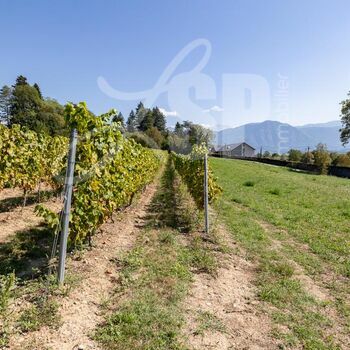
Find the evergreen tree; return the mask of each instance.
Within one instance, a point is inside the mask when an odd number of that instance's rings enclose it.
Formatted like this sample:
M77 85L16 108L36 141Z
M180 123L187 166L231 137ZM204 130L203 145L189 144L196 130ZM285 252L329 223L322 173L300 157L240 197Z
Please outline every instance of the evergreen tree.
M127 130L130 132L135 132L136 130L136 117L134 111L132 110L129 115L129 117L126 124L127 124Z
M150 129L154 126L154 115L152 111L151 110L147 110L145 115L141 121L138 128L140 131L144 131L144 132Z
M16 88L17 86L21 86L28 85L27 78L21 75L20 75L16 78L16 82L14 86L12 87Z
M11 102L12 90L9 86L5 85L0 91L0 122L6 125L10 124L10 112Z
M33 86L37 91L39 95L40 99L43 99L43 97L39 86L36 82Z
M160 132L164 133L166 130L166 119L164 115L159 109L158 107L154 107L152 111L154 119L154 127L156 127Z
M64 116L64 108L57 101L50 99L42 99L41 93L38 84L32 86L27 83L27 79L19 75L13 88L9 102L9 125L18 124L26 127L39 133L42 132L52 135L61 134L67 134Z
M21 84L16 83L12 94L10 108L10 116L11 114L10 123L11 125L15 124L19 124L28 126L29 128L33 129L36 122L35 117L40 110L42 101L41 100L36 89L29 85L20 83Z
M139 103L135 111L135 128L138 129L139 129L142 122L148 111L149 110L145 108L142 102L139 102Z
M178 135L182 134L183 129L182 125L178 122L176 122L174 132Z

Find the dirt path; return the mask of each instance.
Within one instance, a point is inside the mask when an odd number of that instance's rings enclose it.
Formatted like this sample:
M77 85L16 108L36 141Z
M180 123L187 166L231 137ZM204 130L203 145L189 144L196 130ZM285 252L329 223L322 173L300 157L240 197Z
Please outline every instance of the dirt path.
M137 228L145 215L145 211L156 190L158 181L148 186L137 203L120 214L115 216L115 223L107 223L102 226L102 233L95 237L93 249L85 252L81 261L68 259L68 270L71 271L82 279L78 286L67 297L60 301L60 312L63 324L57 331L44 327L39 331L14 339L11 349L43 349L66 350L78 349L80 344L84 350L91 349L99 349L98 345L90 339L90 336L99 323L103 320L99 311L100 303L105 300L114 287L118 276L113 259L131 248L135 240Z
M186 300L185 305L188 311L187 334L189 344L196 350L209 349L225 350L232 349L267 349L271 350L278 348L277 342L269 336L271 330L268 316L262 312L262 303L256 298L256 289L252 282L255 274L253 264L244 259L243 255L237 250L231 237L224 227L220 226L217 234L233 252L227 253L218 253L218 258L221 263L217 277L204 274L195 275L192 291ZM208 319L207 325L201 325L200 315L204 313ZM203 333L197 331L204 327Z

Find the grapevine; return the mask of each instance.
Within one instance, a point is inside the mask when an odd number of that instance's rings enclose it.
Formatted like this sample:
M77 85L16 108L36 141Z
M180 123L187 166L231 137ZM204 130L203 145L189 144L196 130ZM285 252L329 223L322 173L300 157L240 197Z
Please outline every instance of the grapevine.
M192 152L188 155L182 155L172 152L171 155L174 162L175 168L178 172L186 184L188 189L199 208L203 208L204 202L203 188L204 178L204 162L203 157L206 151L206 147L194 145ZM209 168L208 175L208 194L210 203L216 199L222 191L221 187L217 184L216 179Z
M15 188L16 187L22 189L25 195L29 192L35 190L41 183L45 183L54 187L58 186L55 176L59 174L64 167L68 141L65 137L57 136L53 137L43 134L38 134L25 128L15 125L10 128L0 125L0 146L1 150L0 159L0 190L5 187Z
M131 139L127 139L122 135L119 123L109 123L109 119L116 111L112 111L98 117L92 115L88 110L84 102L76 105L68 104L65 109L67 123L72 128L76 128L79 136L76 155L75 178L70 224L69 239L71 245L78 245L85 242L87 238L94 234L97 228L110 217L115 210L129 204L135 193L141 190L147 183L151 182L160 164L160 157L154 151L144 148Z

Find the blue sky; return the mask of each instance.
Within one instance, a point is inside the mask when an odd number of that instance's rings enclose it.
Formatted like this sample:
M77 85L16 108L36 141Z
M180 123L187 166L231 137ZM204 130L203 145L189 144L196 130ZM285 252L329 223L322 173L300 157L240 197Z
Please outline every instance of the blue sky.
M339 103L350 89L350 23L349 19L350 5L349 0L297 0L291 1L263 0L216 0L147 0L142 1L40 0L0 0L0 29L2 33L0 63L0 85L12 84L18 74L26 75L31 83L38 82L44 95L56 98L62 103L69 102L87 101L89 108L96 113L102 113L111 108L117 108L126 116L138 101L117 100L105 94L100 88L97 82L98 77L104 77L113 88L127 92L134 92L152 89L173 58L187 45L197 39L205 39L211 44L211 56L201 71L204 80L199 79L195 87L188 89L189 99L201 108L202 112L187 107L188 103L180 101L189 84L173 84L171 106L167 89L158 95L155 103L175 116L209 125L219 124L233 126L249 121L253 122L265 119L281 119L294 125L339 119ZM255 75L265 81L268 88L268 95L260 94L259 88L255 93L253 100L269 99L270 110L263 113L256 110L244 117L230 105L231 110L225 109L226 117L224 121L220 117L230 96L230 90L223 99L225 87L222 80L225 74ZM176 68L169 80L173 79L177 74L192 71L205 53L203 45L190 52ZM284 102L285 110L282 116L277 110L279 75L286 77L288 87ZM210 98L198 99L199 95L214 85L215 91L209 92ZM243 77L242 90L246 89ZM226 118L232 112L235 116ZM208 85L208 78L213 83Z

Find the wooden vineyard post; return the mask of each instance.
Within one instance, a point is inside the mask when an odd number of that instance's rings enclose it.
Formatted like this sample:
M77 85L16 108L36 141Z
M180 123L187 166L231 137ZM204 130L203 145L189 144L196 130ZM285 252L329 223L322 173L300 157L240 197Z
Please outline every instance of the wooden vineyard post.
M73 186L74 172L76 152L77 138L77 133L76 129L72 129L70 137L70 143L69 152L65 182L64 207L63 211L61 231L60 238L59 255L58 278L58 282L61 286L64 282L65 270L65 264L67 248L67 244L69 231L69 224L71 204Z

